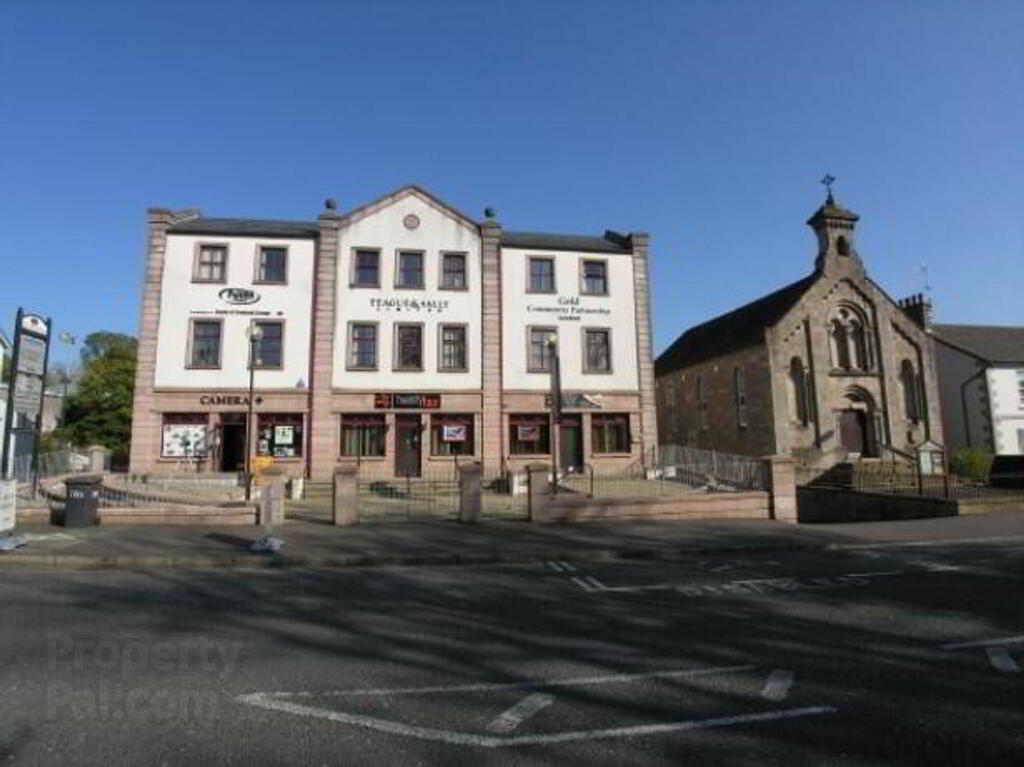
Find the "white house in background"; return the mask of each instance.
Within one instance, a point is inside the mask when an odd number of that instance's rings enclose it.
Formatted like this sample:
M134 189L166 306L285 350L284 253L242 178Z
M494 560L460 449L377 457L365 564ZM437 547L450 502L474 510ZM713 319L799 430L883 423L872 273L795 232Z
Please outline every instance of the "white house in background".
M1024 454L1024 327L935 324L933 330L936 343L938 376L946 442L949 448L975 447L997 454Z
M365 475L414 476L464 458L480 460L487 478L559 455L561 466L624 467L654 453L656 434L648 284L648 235L639 233L589 236L505 231L490 210L477 221L417 186L406 186L373 202L340 213L332 200L315 221L208 218L197 212L151 208L133 420L131 471L149 472L178 470L235 471L243 467L246 451L270 458L290 474L328 479L340 461L358 460ZM550 340L560 348L564 414L557 425L550 421ZM253 402L249 401L249 332L261 330L255 358ZM252 434L247 431L249 404L255 412Z

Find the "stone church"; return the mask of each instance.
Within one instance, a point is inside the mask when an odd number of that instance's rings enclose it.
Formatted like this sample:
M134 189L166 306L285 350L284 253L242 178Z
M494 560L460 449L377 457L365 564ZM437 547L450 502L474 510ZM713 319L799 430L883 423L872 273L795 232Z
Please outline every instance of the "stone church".
M656 361L656 389L660 443L685 445L747 455L785 454L810 467L825 468L852 458L881 456L889 447L908 453L926 440L942 442L934 351L929 325L930 306L920 295L897 302L867 275L854 238L859 216L837 204L830 190L826 201L807 222L817 236L818 250L813 273L774 292L684 332Z

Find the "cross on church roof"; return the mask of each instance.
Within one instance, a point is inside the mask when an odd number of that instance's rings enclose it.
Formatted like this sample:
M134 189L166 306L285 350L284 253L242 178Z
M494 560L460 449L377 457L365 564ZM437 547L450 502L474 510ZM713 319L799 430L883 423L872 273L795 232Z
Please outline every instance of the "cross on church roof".
M827 188L827 200L829 204L833 204L832 184L836 181L836 177L828 173L827 173L820 182Z

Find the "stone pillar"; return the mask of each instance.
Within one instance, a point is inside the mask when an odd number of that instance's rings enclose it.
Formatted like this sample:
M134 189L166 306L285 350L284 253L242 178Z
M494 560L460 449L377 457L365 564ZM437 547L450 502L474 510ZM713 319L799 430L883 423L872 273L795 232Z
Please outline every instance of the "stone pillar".
M340 425L337 416L331 413L334 362L337 274L339 263L339 239L341 216L331 209L319 215L319 240L317 245L313 305L313 335L310 384L310 410L308 421L310 432L310 474L313 479L325 480L330 478L339 454Z
M161 448L161 415L155 412L153 394L162 282L167 242L167 231L175 219L171 210L163 208L149 208L147 212L148 234L137 352L130 451L130 472L144 472L153 470Z
M489 217L480 225L481 245L482 336L482 427L478 436L483 475L489 479L500 476L503 469L502 412L502 333L500 224L494 217Z
M478 461L457 465L459 477L460 498L459 515L460 521L470 523L478 521L481 513L481 481L482 465Z
M640 417L640 440L644 465L655 462L658 442L654 367L653 363L651 305L649 270L649 249L650 237L647 233L631 232L630 238L633 254L633 280L634 298Z
M333 477L333 521L335 526L347 526L357 524L359 520L357 502L358 465L351 461L336 468Z
M549 481L549 475L551 471L550 464L528 464L525 468L527 476L528 510L528 521L546 521L549 516L548 506L551 495L551 485Z
M108 467L108 457L111 451L102 445L92 445L86 449L89 460L89 466L88 471L95 474L103 473Z
M797 509L795 460L787 456L779 455L772 455L764 459L769 479L770 505L772 518L779 521L798 523Z
M268 529L284 523L285 517L284 509L285 489L285 470L275 467L271 467L264 470L261 474L261 481L262 487L258 504L259 524L263 527Z

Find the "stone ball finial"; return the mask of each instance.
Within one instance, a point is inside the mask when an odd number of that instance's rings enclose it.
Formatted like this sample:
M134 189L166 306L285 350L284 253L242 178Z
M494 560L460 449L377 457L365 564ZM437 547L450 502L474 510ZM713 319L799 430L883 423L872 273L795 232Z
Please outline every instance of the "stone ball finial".
M494 219L496 216L496 212L494 208L489 206L484 208L484 214L487 219Z
M337 202L334 198L329 198L325 200L325 209L333 211L337 209Z

